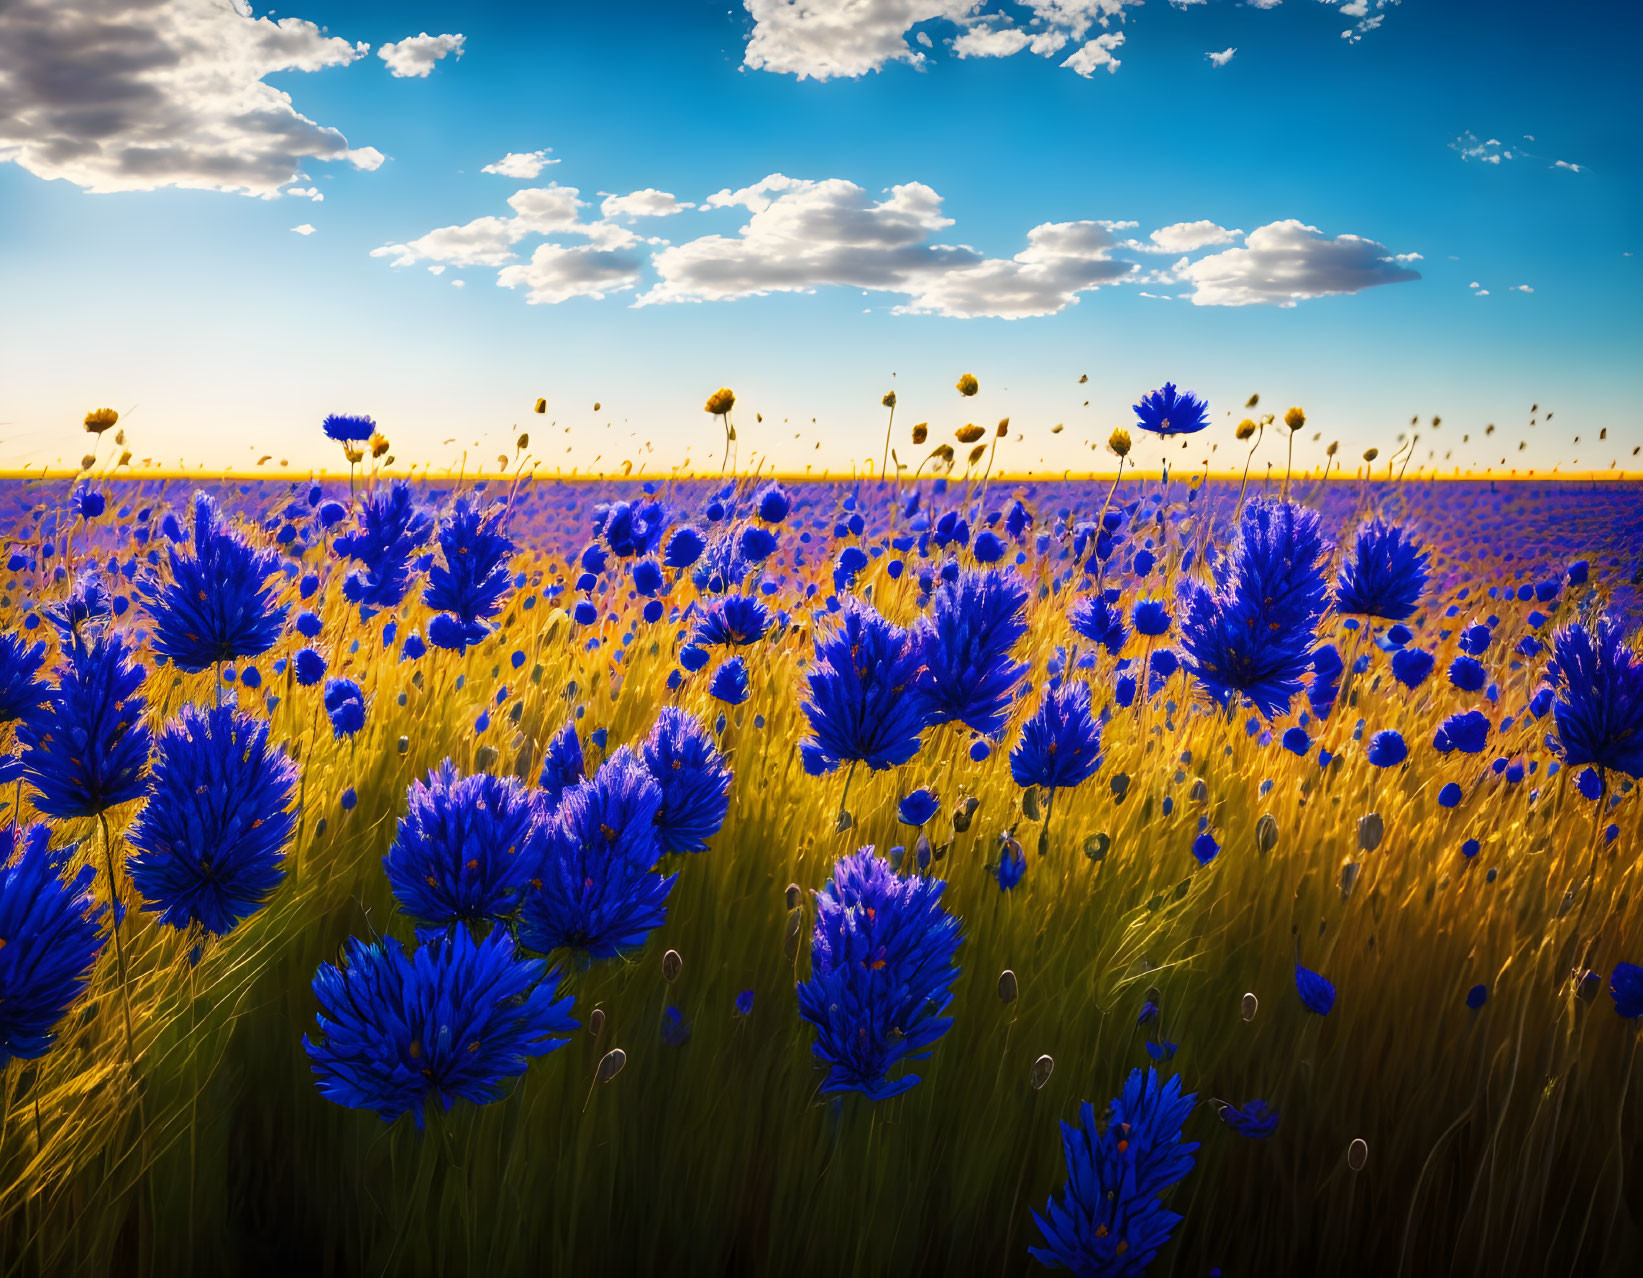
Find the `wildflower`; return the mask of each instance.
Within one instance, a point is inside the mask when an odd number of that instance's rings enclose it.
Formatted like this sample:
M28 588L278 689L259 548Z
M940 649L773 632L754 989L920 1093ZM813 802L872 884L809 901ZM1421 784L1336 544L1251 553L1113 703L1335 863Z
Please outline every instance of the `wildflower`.
M1436 662L1432 654L1422 649L1405 647L1400 649L1392 655L1391 666L1393 677L1410 689L1418 688L1430 674Z
M706 545L704 537L694 528L687 525L678 527L669 535L663 551L663 562L667 567L679 570L691 567L700 557Z
M1076 786L1093 775L1100 763L1100 728L1091 714L1089 686L1080 680L1067 680L1058 688L1047 689L1032 716L1023 724L1021 736L1010 756L1011 773L1018 786L1042 786L1052 789Z
M994 875L1001 889L1007 891L1012 890L1022 881L1027 869L1026 857L1017 841L1007 838L1004 843Z
M1068 621L1074 631L1116 654L1126 643L1128 632L1121 613L1100 596L1081 596L1074 601L1068 610Z
M1166 382L1162 387L1142 397L1133 410L1137 416L1137 425L1143 430L1163 436L1193 433L1203 430L1208 424L1207 403L1189 391L1178 391L1173 383Z
M557 806L565 789L585 779L586 774L581 743L577 734L574 720L568 720L550 740L546 748L539 780L539 784L550 807Z
M548 842L538 885L533 884L524 901L519 932L521 944L541 954L563 947L584 952L592 959L602 959L639 945L666 917L665 903L677 876L662 877L650 871L662 853L656 820L661 810L662 790L640 760L624 745L609 757L592 779L567 788L548 827Z
M377 430L377 423L370 416L343 414L331 414L324 419L322 426L324 434L332 440L346 445L368 441Z
M852 596L844 599L836 630L816 638L815 660L807 677L808 699L801 704L812 731L800 749L805 772L814 776L835 770L843 762L865 762L875 771L901 765L918 752L928 716L921 698L911 695L920 666L920 648L914 636L886 620L870 605Z
M188 704L159 735L150 797L131 828L127 841L134 850L125 863L146 910L159 913L159 922L182 930L196 923L213 935L224 935L266 903L282 879L284 852L294 830L298 769L292 761L268 743L269 724L224 704L206 710Z
M1557 697L1553 707L1559 752L1566 766L1591 765L1600 769L1617 771L1635 779L1643 777L1643 662L1623 644L1621 625L1606 618L1599 622L1594 632L1577 622L1558 631L1553 638L1554 660L1547 672Z
M1018 575L1008 568L965 572L937 588L930 614L920 619L914 630L924 668L917 685L931 727L957 720L981 736L997 740L1004 730L1016 687L1028 668L1011 657L1026 631L1025 610L1027 588Z
M45 644L41 640L29 645L20 633L0 632L0 725L19 719L46 697L48 691L36 678L44 662Z
M410 585L411 555L428 541L433 526L430 514L415 507L411 487L404 480L364 496L356 516L356 529L337 538L334 545L338 555L362 565L348 573L343 585L344 596L359 606L362 620L367 620L378 610L396 607L403 599Z
M1122 427L1117 427L1110 433L1107 445L1108 450L1121 459L1126 458L1131 450L1132 444L1131 436L1128 430Z
M1225 1124L1242 1135L1254 1139L1265 1139L1275 1131L1279 1120L1279 1112L1271 1108L1264 1100L1254 1099L1241 1107L1228 1104L1221 1105L1219 1116Z
M111 620L113 615L111 598L96 570L92 568L78 574L66 598L47 607L47 616L65 643L77 635L93 636Z
M145 723L147 707L141 692L144 669L129 662L123 638L112 633L90 640L74 633L65 640L65 659L57 669L58 682L24 716L17 729L22 773L36 791L35 807L45 815L61 819L95 815L142 796L153 737Z
M1387 524L1377 517L1359 528L1351 551L1341 566L1336 582L1335 601L1338 612L1402 621L1414 613L1427 582L1430 556L1427 551L1401 528Z
M1137 602L1133 610L1132 619L1137 633L1147 637L1158 637L1168 632L1171 622L1170 614L1162 602L1148 599Z
M1449 680L1454 687L1464 692L1476 692L1483 688L1487 680L1487 672L1480 662L1470 655L1462 655L1455 658L1449 669Z
M755 993L752 989L744 990L736 997L734 1005L735 1014L745 1017L751 1014L754 1006Z
M963 397L973 397L979 392L979 382L975 375L968 373L961 375L954 386Z
M897 818L900 823L913 827L921 827L934 817L940 806L939 798L930 789L922 787L911 792L902 798L897 809Z
M1334 1005L1336 994L1334 985L1319 974L1303 967L1298 962L1295 966L1295 981L1298 994L1308 1010L1320 1015L1327 1015Z
M659 788L661 798L656 824L662 853L693 853L706 851L708 840L718 833L727 815L732 774L704 727L693 717L677 707L664 707L640 751L645 766Z
M1435 732L1433 744L1438 751L1446 754L1457 749L1468 754L1481 753L1485 748L1490 727L1489 720L1481 711L1476 709L1448 716Z
M488 620L501 608L503 597L511 586L508 564L516 548L514 542L499 528L506 509L498 502L486 511L464 497L458 500L451 515L441 524L437 536L442 562L434 562L429 571L429 583L422 593L423 602L440 613L427 627L428 641L438 647L463 652L491 632Z
M704 410L711 415L723 416L729 413L734 405L736 396L730 388L721 387L709 396L704 406Z
M103 943L102 922L107 907L96 903L92 891L96 870L87 864L69 881L61 877L74 849L49 850L47 826L6 823L0 827L0 935L6 942L0 946L0 1071L14 1059L34 1060L48 1052L54 1040L56 1026L84 990Z
M297 652L293 660L294 676L299 686L311 686L323 678L328 666L324 656L317 650L311 647L305 647Z
M738 646L754 644L764 637L770 622L768 609L760 600L743 594L727 594L714 599L703 606L692 640L697 646L708 647L717 645Z
M324 693L324 704L336 739L353 736L363 728L366 710L364 695L358 684L350 679L338 678L327 681Z
M1192 849L1192 853L1199 864L1206 865L1215 858L1220 849L1220 845L1211 831L1206 830L1196 836Z
M737 655L722 662L715 671L709 686L710 695L732 706L744 703L749 697L749 681L745 661Z
M1033 1213L1045 1243L1028 1249L1033 1258L1050 1267L1067 1269L1076 1274L1117 1278L1142 1274L1183 1217L1162 1206L1159 1195L1191 1172L1198 1143L1183 1140L1183 1127L1196 1101L1196 1094L1182 1092L1178 1076L1161 1082L1155 1069L1132 1071L1121 1095L1114 1100L1104 1129L1098 1131L1093 1106L1086 1101L1081 1108L1081 1126L1061 1124L1068 1180L1060 1195L1051 1197L1043 1214Z
M1474 1011L1480 1010L1487 1000L1488 994L1487 986L1483 984L1477 984L1469 989L1465 1001L1468 1008Z
M1268 720L1286 710L1312 663L1315 627L1325 607L1326 591L1320 565L1325 549L1317 514L1292 503L1260 500L1244 506L1236 545L1222 569L1216 592L1190 580L1182 584L1180 626L1186 667L1213 698L1225 706L1236 696L1247 697Z
M577 1024L570 1016L573 999L557 997L559 973L548 973L544 961L516 958L512 938L501 928L477 943L465 928L430 940L409 957L398 942L349 940L341 965L322 964L312 982L320 1007L317 1034L303 1039L321 1095L342 1106L375 1110L386 1122L410 1111L419 1129L424 1125L426 1104L432 1100L448 1111L458 1098L482 1105L499 1098L504 1083L523 1074L530 1059L561 1047Z
M837 862L832 878L816 898L816 917L811 950L811 978L797 986L801 1016L816 1029L815 1055L830 1066L823 1093L853 1090L880 1101L906 1092L920 1081L917 1075L887 1076L901 1061L922 1059L952 1024L943 1014L951 999L951 987L959 972L954 960L961 937L959 922L939 904L946 882L922 876L900 877L869 846Z
M117 411L111 408L104 407L92 410L86 414L83 423L85 431L99 436L116 425L119 415Z
M671 512L658 501L647 500L630 503L624 500L595 506L594 529L619 558L635 558L652 552L659 544L671 518Z
M221 517L214 502L203 492L193 494L193 556L169 549L170 582L150 582L145 588L145 607L155 624L153 650L187 672L199 672L224 661L261 655L277 642L288 608L275 606L276 593L266 582L278 572L278 556L273 550L256 548Z
M772 480L755 495L753 502L758 518L768 523L780 523L785 519L791 508L791 498L779 481Z
M407 814L398 822L396 836L383 860L384 871L400 909L420 924L436 928L506 919L516 913L523 893L540 871L547 840L544 817L529 792L514 779L484 775L461 776L448 758L425 782L415 781L409 789Z
M1394 730L1384 730L1374 734L1367 751L1368 760L1373 766L1385 768L1397 765L1407 757L1407 747L1400 733Z
M1622 1018L1635 1019L1643 1015L1643 966L1620 961L1611 972L1610 990L1616 1011Z
M1304 411L1299 406L1292 406L1285 412L1283 420L1286 426L1292 432L1296 432L1304 426L1306 419Z

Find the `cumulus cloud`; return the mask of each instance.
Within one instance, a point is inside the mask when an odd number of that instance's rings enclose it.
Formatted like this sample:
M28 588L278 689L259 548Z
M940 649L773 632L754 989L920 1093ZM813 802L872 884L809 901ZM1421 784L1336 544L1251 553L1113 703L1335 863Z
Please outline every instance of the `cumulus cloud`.
M288 197L305 198L315 202L323 202L324 196L316 187L288 187L281 193Z
M482 172L516 179L529 180L536 178L546 166L560 162L557 158L550 158L548 149L525 153L508 153L499 161L483 166Z
M435 36L424 33L393 43L385 44L378 49L378 55L393 76L400 78L427 78L437 62L452 53L460 59L466 37L461 34L443 34Z
M1220 52L1207 52L1205 56L1215 68L1223 67L1232 59L1236 52L1236 47L1230 47Z
M610 195L603 200L600 207L602 215L606 218L623 217L633 218L670 216L692 208L692 204L680 202L673 194L652 188L644 188L625 195Z
M643 260L639 254L624 248L607 248L592 244L569 246L545 243L536 248L527 263L508 266L498 273L498 285L509 288L525 288L527 302L531 304L554 304L577 297L602 298L610 293L633 288L639 281Z
M1243 233L1238 230L1230 230L1208 220L1172 224L1150 232L1149 238L1158 251L1178 254L1185 253L1207 246L1234 242Z
M304 223L291 228L293 232L305 237L315 233L316 228L310 224Z
M1354 235L1324 236L1318 229L1293 218L1261 226L1248 234L1244 246L1209 255L1187 265L1182 273L1196 288L1190 299L1197 305L1237 306L1255 304L1290 306L1303 299L1360 291L1376 285L1420 279L1418 272L1395 260L1381 243Z
M1535 291L1533 287L1526 284L1520 284L1511 287L1508 291L1515 291L1523 293L1530 294Z
M878 199L846 179L811 181L774 174L748 188L720 191L705 202L709 208L742 207L751 214L736 235L707 235L665 248L653 259L658 282L639 299L642 304L688 301L721 301L775 292L806 292L833 285L901 296L897 310L963 317L1015 317L1053 313L1073 303L1079 293L1119 279L1134 269L1131 263L1113 259L1111 225L1094 222L1046 223L1028 231L1026 250L1009 259L990 259L969 246L941 243L934 237L952 225L936 192L921 183L900 184Z
M743 0L752 23L744 57L747 68L822 80L863 76L897 62L923 68L936 45L929 28L941 34L956 28L957 34L945 42L959 59L1009 57L1024 52L1047 58L1072 50L1059 64L1089 79L1096 70L1116 71L1121 62L1114 54L1124 35L1114 28L1145 0ZM1354 43L1383 22L1385 9L1399 0L1322 0L1355 22L1341 35ZM1237 50L1206 54L1215 66L1223 66ZM1247 8L1274 8L1282 0L1243 0ZM1178 9L1196 7L1207 0L1169 0Z
M324 34L314 23L298 18L254 18L245 0L8 0L0 5L0 155L42 179L62 179L96 193L179 187L270 196L302 178L304 162L345 160L362 169L376 169L385 157L373 147L351 148L343 133L300 114L289 94L264 82L273 73L347 66L369 53L369 46Z

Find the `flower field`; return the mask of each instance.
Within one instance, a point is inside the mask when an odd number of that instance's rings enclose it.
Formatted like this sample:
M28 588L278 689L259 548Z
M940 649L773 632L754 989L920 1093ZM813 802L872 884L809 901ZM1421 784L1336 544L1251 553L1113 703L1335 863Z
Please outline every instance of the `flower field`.
M1633 1274L1643 1246L1643 924L1638 777L1643 771L1643 489L1622 483L1120 477L1088 482L955 475L884 480L339 478L196 482L138 476L0 481L0 1256L6 1274L469 1273L1095 1274Z

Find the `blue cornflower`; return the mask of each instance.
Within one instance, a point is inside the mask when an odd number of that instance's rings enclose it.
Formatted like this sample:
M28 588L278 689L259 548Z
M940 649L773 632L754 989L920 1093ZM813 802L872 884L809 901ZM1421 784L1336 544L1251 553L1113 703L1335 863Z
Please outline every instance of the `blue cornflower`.
M337 538L334 544L337 555L362 565L348 573L343 586L344 596L359 606L362 620L367 620L378 610L396 607L402 601L410 585L412 554L428 542L433 522L429 514L415 506L411 485L398 479L385 488L366 495L361 501L354 530Z
M293 670L295 679L299 686L311 686L319 682L325 675L328 665L321 652L311 647L305 647L297 652L293 659Z
M759 518L770 523L780 523L785 519L791 508L791 499L779 481L772 480L754 497L755 510Z
M1334 1005L1336 994L1334 985L1321 975L1296 963L1294 971L1297 991L1306 1008L1318 1015L1327 1015Z
M909 793L900 800L897 810L897 818L900 823L913 827L921 827L934 816L940 807L940 801L937 795L927 787L921 787Z
M660 789L661 800L656 822L662 853L695 853L707 850L708 840L718 833L727 815L732 774L706 729L692 716L677 707L664 707L640 750L644 765Z
M768 630L770 621L768 609L760 600L743 594L727 594L716 598L703 605L691 641L700 647L749 645L758 642Z
M1255 1099L1240 1107L1229 1104L1221 1105L1219 1116L1226 1125L1242 1135L1254 1139L1265 1139L1275 1131L1279 1121L1279 1112L1260 1099Z
M102 922L107 907L96 903L92 891L96 870L87 864L69 881L60 877L74 850L69 847L54 853L49 849L46 825L19 826L9 822L0 827L0 936L7 942L0 949L0 1071L14 1059L36 1059L50 1050L56 1026L83 991L103 943Z
M1367 758L1373 766L1384 768L1394 766L1404 761L1407 756L1407 746L1401 734L1394 730L1382 730L1372 736L1367 751Z
M65 598L47 606L45 613L65 645L77 634L93 639L112 618L112 600L95 566L76 575Z
M143 796L152 737L145 721L147 706L140 692L145 670L129 662L123 638L113 632L90 641L75 633L65 639L65 660L57 669L58 682L24 717L17 728L23 774L36 791L35 806L43 814L61 819L93 815Z
M1208 424L1208 404L1191 392L1178 390L1172 382L1166 382L1162 387L1143 396L1140 402L1133 406L1139 428L1165 437L1202 431Z
M1438 751L1446 754L1457 749L1468 754L1479 754L1485 749L1490 726L1488 718L1479 710L1475 709L1448 716L1435 732L1433 744Z
M1180 628L1186 666L1210 696L1225 706L1236 696L1247 697L1268 720L1282 713L1299 691L1312 663L1315 627L1325 608L1327 594L1320 564L1326 550L1316 513L1292 503L1262 500L1245 505L1235 547L1223 564L1216 592L1192 580L1183 584Z
M655 500L645 500L637 502L618 501L595 506L593 526L595 534L603 536L611 551L621 558L632 558L648 554L658 545L672 515L667 508Z
M1059 1197L1051 1197L1043 1214L1033 1214L1046 1243L1028 1249L1033 1258L1050 1267L1067 1269L1086 1278L1131 1278L1144 1272L1182 1217L1164 1207L1158 1196L1191 1172L1198 1143L1183 1140L1183 1128L1197 1097L1182 1091L1178 1076L1162 1082L1154 1068L1132 1070L1121 1095L1113 1103L1105 1128L1098 1131L1093 1106L1086 1101L1081 1108L1081 1126L1061 1124L1068 1180Z
M146 910L159 913L160 922L182 930L196 923L213 935L224 935L266 903L282 880L285 848L294 831L298 768L282 751L269 747L269 724L224 704L206 710L188 704L158 736L151 795L131 828L127 841L134 850L125 863Z
M46 697L48 689L36 679L44 660L45 644L41 640L29 645L20 633L0 632L0 724L17 720Z
M539 778L539 784L550 807L557 806L565 789L585 779L586 775L582 746L572 718L548 741Z
M1595 633L1577 623L1558 630L1553 641L1555 659L1547 673L1557 698L1553 706L1559 751L1567 767L1587 764L1605 770L1617 771L1635 779L1643 776L1643 662L1624 645L1621 625L1606 618L1598 623Z
M151 581L144 586L145 608L154 622L153 649L185 672L197 672L226 661L263 654L278 641L288 608L275 605L277 590L266 583L279 572L279 556L273 549L255 547L220 515L214 502L202 491L193 497L193 556L186 556L169 547L170 581Z
M753 1009L755 1001L755 990L748 989L743 991L735 998L734 1009L736 1014L744 1017L750 1015Z
M427 626L428 641L441 648L462 652L490 633L489 619L501 608L503 598L513 582L507 569L516 545L500 528L506 509L498 502L485 511L465 497L458 500L450 516L441 523L436 539L444 562L434 562L429 571L429 583L422 594L423 602L440 613Z
M1074 631L1115 654L1125 645L1128 632L1121 612L1108 603L1102 596L1079 596L1068 609L1068 621Z
M1481 984L1476 984L1469 989L1465 999L1467 1007L1474 1011L1481 1009L1487 1001L1488 993L1487 985Z
M1160 601L1148 599L1136 603L1133 610L1132 618L1136 632L1147 637L1157 637L1169 632L1171 617L1165 605Z
M745 662L739 655L723 661L716 669L709 685L710 696L732 706L743 704L748 698L750 693L749 679Z
M1001 889L1007 891L1012 890L1022 881L1027 869L1027 860L1019 844L1013 839L1007 839L1004 843L994 875Z
M1400 622L1414 613L1427 582L1430 556L1404 529L1387 524L1377 516L1361 527L1339 571L1335 591L1336 610L1341 613L1373 616Z
M1299 756L1303 756L1311 749L1312 739L1305 729L1299 726L1293 726L1285 731L1281 740L1282 747Z
M707 544L702 534L691 526L681 525L670 534L664 548L662 561L667 567L679 570L691 567L700 557Z
M336 740L351 737L364 727L366 708L363 692L354 680L337 677L326 682L323 700Z
M321 1095L342 1106L375 1110L386 1122L411 1111L419 1129L425 1124L424 1106L432 1100L448 1111L458 1098L482 1105L499 1098L504 1083L523 1074L530 1059L562 1046L577 1023L571 1018L572 998L558 998L559 972L547 973L544 961L516 958L513 939L499 927L479 942L465 928L433 938L408 957L399 942L349 940L341 966L321 965L312 986L320 1005L317 1035L303 1039Z
M377 423L370 416L345 414L332 414L323 419L322 428L326 436L336 442L347 444L368 441L377 430Z
M1101 761L1101 728L1092 715L1089 688L1082 680L1067 680L1058 688L1046 688L1038 707L1022 726L1021 737L1009 755L1012 778L1022 787L1041 786L1053 789L1076 786L1094 774Z
M662 877L650 871L662 853L656 820L661 810L661 791L654 778L628 747L615 751L592 778L566 789L549 828L548 844L540 875L541 885L526 893L519 932L521 943L540 954L563 948L585 951L592 959L607 958L640 944L666 917L665 903L677 876Z
M921 744L920 734L927 723L923 701L911 694L920 666L920 649L915 636L888 621L870 605L852 596L843 601L837 627L829 634L815 637L815 660L807 677L809 696L802 707L810 723L811 735L800 747L804 770L812 776L832 771L843 762L864 762L877 771L901 765L916 754Z
M1028 590L1018 575L1008 568L982 571L968 570L936 589L931 613L918 621L913 633L924 668L917 685L931 727L958 720L981 736L997 740L1004 730L1016 688L1028 667L1012 659L1012 653L1026 632L1025 609Z
M1628 1019L1643 1017L1643 967L1629 962L1618 962L1611 973L1610 991L1617 1014Z
M514 779L482 774L462 777L448 758L427 780L410 786L407 815L399 821L396 836L382 863L399 908L418 923L436 928L503 920L517 913L522 895L539 872L547 844L546 817L528 790Z
M1449 669L1449 680L1454 687L1466 692L1476 692L1483 688L1487 680L1487 673L1482 664L1473 657L1468 655L1456 656Z
M1412 689L1419 687L1429 675L1434 667L1435 660L1432 654L1422 649L1405 647L1394 653L1391 660L1392 673L1399 682Z
M921 1060L952 1023L943 1014L951 999L951 987L959 972L954 960L961 937L959 922L939 904L946 882L921 875L901 878L869 846L839 861L829 882L816 898L816 917L811 950L811 978L797 986L801 1017L816 1029L815 1055L830 1066L823 1093L856 1090L873 1100L885 1100L907 1091L921 1080L914 1074L891 1080L888 1072L904 1060Z

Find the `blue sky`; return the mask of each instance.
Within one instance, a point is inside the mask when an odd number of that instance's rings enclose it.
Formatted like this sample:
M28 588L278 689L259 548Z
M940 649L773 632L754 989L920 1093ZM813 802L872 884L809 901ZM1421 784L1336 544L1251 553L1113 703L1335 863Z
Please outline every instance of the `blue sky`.
M1415 465L1639 467L1640 219L1639 95L1628 61L1643 22L1623 7L1494 4L1073 0L811 0L805 17L776 0L618 4L304 3L248 17L221 0L19 0L0 20L0 466L76 461L87 443L77 421L94 404L122 409L134 455L192 466L337 465L317 423L330 410L372 412L403 462L493 464L525 428L546 467L717 465L721 435L701 403L721 383L737 390L741 460L847 472L883 447L882 393L897 389L900 423L928 420L935 439L966 421L1013 421L999 464L1021 469L1108 468L1095 449L1140 393L1169 377L1208 396L1218 426L1170 454L1180 463L1241 461L1229 436L1251 390L1271 409L1306 405L1304 446L1391 450L1415 413L1424 418ZM952 382L969 370L983 393L960 401Z

